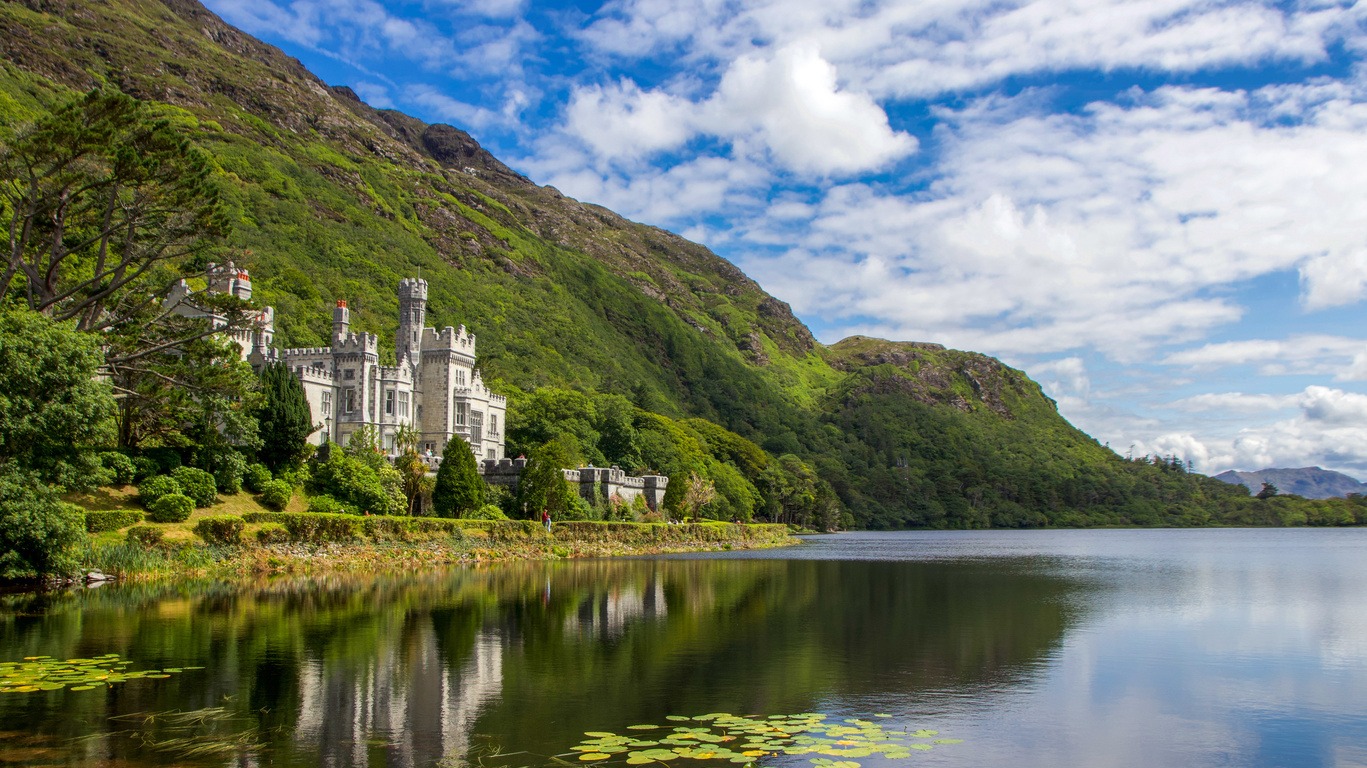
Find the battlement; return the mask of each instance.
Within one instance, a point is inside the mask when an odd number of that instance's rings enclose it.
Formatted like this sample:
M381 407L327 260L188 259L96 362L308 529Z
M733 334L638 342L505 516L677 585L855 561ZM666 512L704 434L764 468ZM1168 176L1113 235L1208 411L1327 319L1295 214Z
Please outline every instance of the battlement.
M426 301L428 297L428 285L427 281L420 278L405 278L400 280L398 290L398 296L401 302L416 300L421 301Z
M347 333L334 339L332 351L338 353L354 353L378 355L379 336L375 334L365 333Z
M452 350L464 352L472 356L475 355L476 337L462 325L458 330L448 325L439 331L431 327L424 328L421 341L421 347L423 351L439 351Z
M310 347L308 348L290 348L278 350L278 354L285 358L311 356L330 356L334 350L329 347Z
M400 366L379 366L377 376L380 380L387 381L412 382L412 369L408 366L402 365Z
M291 369L301 380L306 382L329 383L335 381L335 374L329 367L322 363L316 363L308 365L303 364L292 367Z
M252 293L251 279L248 271L244 268L237 267L231 260L223 264L209 263L206 269L206 274L209 292L230 294L245 301L251 299Z

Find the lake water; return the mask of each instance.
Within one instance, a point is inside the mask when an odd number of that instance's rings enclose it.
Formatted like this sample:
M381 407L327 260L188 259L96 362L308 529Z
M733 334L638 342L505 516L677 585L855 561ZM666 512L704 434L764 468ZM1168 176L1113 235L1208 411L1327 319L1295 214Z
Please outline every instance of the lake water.
M593 765L570 750L591 730L659 739L671 727L711 727L715 721L669 721L669 716L825 714L833 724L856 718L894 733L928 728L961 743L937 744L928 735L898 737L934 746L897 760L878 752L846 760L870 768L909 766L1367 766L1367 529L852 533L814 538L801 547L755 553L529 564L380 577L268 582L249 588L108 587L55 596L0 597L0 663L43 654L61 659L117 654L134 670L184 670L87 690L0 693L0 765L479 766L515 768L553 764ZM759 757L761 765L811 768L818 755ZM731 765L679 759L670 768Z

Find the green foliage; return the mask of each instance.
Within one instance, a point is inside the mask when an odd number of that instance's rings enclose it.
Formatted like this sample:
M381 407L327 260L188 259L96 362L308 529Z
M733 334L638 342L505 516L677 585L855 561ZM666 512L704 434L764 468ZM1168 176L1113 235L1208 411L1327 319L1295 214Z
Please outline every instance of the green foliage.
M263 484L261 492L261 503L269 508L276 510L282 510L289 504L294 492L293 486L284 480L273 480Z
M467 517L469 512L477 509L483 504L486 485L478 473L477 467L470 445L458 435L453 435L443 451L443 459L437 471L435 486L432 492L433 511L437 516L446 518Z
M332 448L315 455L308 465L310 476L304 487L312 495L329 495L362 511L374 514L398 514L406 509L401 477L382 457L365 447L353 453Z
M212 475L218 492L229 495L234 495L242 491L247 464L245 457L235 450L229 449L215 455L209 463L212 468Z
M118 485L124 485L134 482L137 472L134 461L124 454L111 451L99 453L98 458L102 467L108 472L112 483Z
M508 520L507 516L498 505L491 504L487 504L477 509L462 516L466 519L481 520Z
M154 460L146 456L139 455L132 457L134 469L134 477L132 482L139 483L148 478L158 474L160 468Z
M243 486L249 491L255 493L261 493L266 485L273 479L272 472L262 464L249 464L245 469L243 475Z
M85 525L88 533L97 533L117 530L143 522L144 516L142 512L135 510L92 510L85 513Z
M76 570L75 546L85 537L85 522L83 510L60 500L56 490L42 481L37 473L22 469L12 463L0 463L0 578L6 579L68 575Z
M207 507L214 503L217 497L217 487L213 475L206 471L197 468L181 466L172 471L171 476L179 485L182 493L192 499L195 507Z
M182 494L183 490L179 483L174 478L163 475L157 475L148 478L138 485L138 499L144 508L149 509L163 496L171 494Z
M0 460L38 473L43 480L71 488L90 488L98 478L99 461L81 447L106 439L114 404L108 383L94 378L101 362L100 339L75 330L71 323L56 322L34 312L19 310L0 313L0 406Z
M133 525L126 533L126 540L130 543L146 548L158 546L164 541L165 529L158 527L146 525Z
M352 505L341 502L329 495L322 495L308 498L308 512L312 514L358 514L358 510Z
M242 540L242 534L245 528L245 522L242 517L230 515L204 517L197 521L194 530L195 534L210 544L231 545L239 545Z
M531 451L528 462L519 479L517 505L529 519L539 519L543 510L548 511L554 519L559 519L567 514L584 514L575 500L583 501L565 479L562 470L576 466L579 449L575 438L567 433L563 433Z
M258 454L264 464L274 472L296 465L304 458L309 447L307 440L314 430L309 405L302 386L297 378L283 362L267 364L260 373L262 398L256 412L260 433L264 443Z
M290 535L288 529L284 526L278 523L269 522L264 524L257 530L256 536L258 543L265 545L282 544L288 543L290 539Z
M190 497L180 493L169 493L161 496L149 506L147 516L152 522L165 523L177 523L186 521L195 508L195 501Z

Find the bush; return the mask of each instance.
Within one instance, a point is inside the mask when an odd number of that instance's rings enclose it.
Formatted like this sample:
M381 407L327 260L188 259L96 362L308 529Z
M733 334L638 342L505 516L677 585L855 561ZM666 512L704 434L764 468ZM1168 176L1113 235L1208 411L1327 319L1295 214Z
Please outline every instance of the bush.
M213 475L206 471L191 467L181 466L172 471L171 476L182 487L182 493L192 499L195 507L208 507L217 499L217 488Z
M358 510L354 506L341 502L329 495L322 495L309 498L308 512L318 514L358 514Z
M132 459L121 453L110 451L99 454L99 459L102 467L112 475L112 482L119 485L125 485L134 482L136 477L136 468Z
M194 531L199 537L212 544L237 545L241 544L242 534L245 527L245 521L241 517L233 515L222 515L202 518L195 524Z
M148 512L148 519L154 522L163 523L176 523L186 521L195 508L195 502L188 496L177 493L172 493L161 496L153 503Z
M464 516L464 519L485 520L508 520L507 516L500 507L494 504L487 504Z
M164 538L164 529L146 525L135 525L128 529L126 536L128 541L148 548L160 545Z
M273 478L271 472L263 464L255 463L247 466L244 471L242 480L245 488L249 491L255 493L259 493L263 492L265 484L270 482Z
M180 467L183 463L180 453L176 449L167 447L157 447L159 448L144 449L143 455L155 463L157 467L157 474L171 474L175 469Z
M163 475L158 475L145 479L138 487L139 502L148 510L163 496L171 494L182 494L182 489L179 483L173 478Z
M261 503L271 509L282 511L289 503L293 495L293 487L287 482L283 480L273 480L264 484L261 493Z
M265 523L256 533L257 541L262 544L281 544L288 543L290 539L290 535L288 529L284 526L278 523Z
M37 474L19 469L10 464L0 462L0 577L13 578L30 576L63 575L75 572L78 566L74 548L85 536L84 514L81 508L61 501L56 491L42 481Z
M90 533L97 533L116 530L143 522L144 516L142 512L135 510L108 510L106 511L89 511L85 512L86 530Z
M145 456L136 456L131 459L134 467L134 477L132 482L136 483L140 483L149 478L158 474L159 468L155 461Z
M212 473L218 492L229 495L235 495L242 490L244 476L247 465L245 458L235 451L229 450L221 453L215 457Z
M276 512L274 513L249 513L243 516L244 521L251 523L263 522L283 524L288 531L292 541L304 541L321 543L330 542L350 542L360 537L366 517L336 514L292 513Z

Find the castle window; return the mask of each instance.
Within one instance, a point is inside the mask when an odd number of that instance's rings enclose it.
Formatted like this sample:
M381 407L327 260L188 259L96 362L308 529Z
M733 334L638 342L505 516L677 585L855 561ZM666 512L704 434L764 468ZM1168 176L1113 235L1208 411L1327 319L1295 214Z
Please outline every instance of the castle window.
M455 385L462 387L466 386L466 374L464 370L455 370Z
M332 393L329 391L325 391L321 393L321 414L325 417L331 416L332 412Z
M460 426L465 426L467 422L467 404L463 402L454 402L455 420L455 425Z
M392 389L385 389L385 414L391 416L395 414L395 391Z
M471 421L470 430L470 444L477 445L482 441L483 419L484 413L473 410L470 414Z
M355 397L356 389L349 387L343 389L342 394L343 408L345 413L350 413L354 412L356 408Z
M355 378L355 369L347 369L343 371L343 378L346 380L351 380Z
M403 391L398 391L398 415L402 418L407 418L409 415L410 401L410 393Z
M489 448L486 452L486 458L490 460L496 460L496 452L494 448Z
M489 419L489 433L492 437L498 435L498 416L495 414L490 414Z

